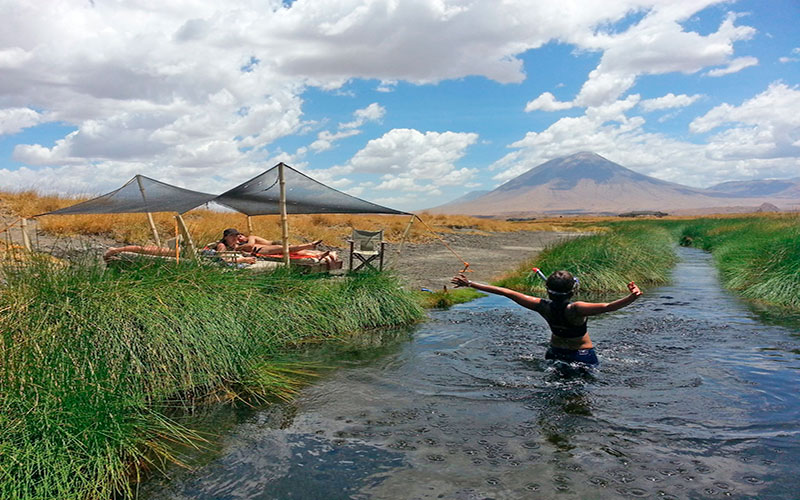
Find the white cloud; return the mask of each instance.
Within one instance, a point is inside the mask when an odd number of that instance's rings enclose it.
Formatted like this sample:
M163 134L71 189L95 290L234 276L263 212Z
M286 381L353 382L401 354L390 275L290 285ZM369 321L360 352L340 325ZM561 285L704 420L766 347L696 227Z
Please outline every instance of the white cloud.
M715 32L705 36L684 30L680 22L712 2L703 3L697 2L668 2L654 8L638 23L619 34L599 33L588 35L581 33L582 38L575 40L578 45L587 49L603 50L603 55L599 64L591 73L573 103L579 106L594 106L615 100L632 87L638 75L649 74L660 74L673 72L694 73L707 66L728 63L733 67L751 61L728 60L733 53L733 42L750 38L756 33L752 27L734 25L737 16L730 14Z
M456 168L455 163L465 155L468 147L477 141L478 135L473 133L437 132L421 132L411 129L393 129L379 138L371 140L345 165L331 168L326 171L331 176L346 174L381 174L381 182L372 189L379 191L419 192L434 195L442 194L439 188L443 186L462 185L475 176L477 170L470 168Z
M373 103L365 108L354 111L355 121L339 124L339 128L357 128L363 125L367 122L372 122L381 120L385 115L386 109L377 103Z
M370 140L362 150L358 151L348 164L353 172L372 173L412 174L418 178L435 179L451 172L454 168L454 162L464 156L467 147L475 143L478 138L477 134L471 133L441 132L427 132L423 133L413 129L393 129L376 139Z
M338 127L341 131L334 133L327 131L323 131L318 134L318 139L308 146L317 153L333 148L333 143L342 139L360 134L362 132L358 128L368 122L380 121L386 113L386 109L375 102L364 108L356 110L353 114L355 118L352 122L339 123Z
M569 109L573 107L572 102L563 102L557 101L552 93L548 92L544 92L534 100L527 103L525 110L527 112L538 110L549 111L555 111Z
M758 65L758 59L754 57L748 56L734 59L735 60L730 61L727 67L711 70L706 73L707 76L718 77L738 72L747 67Z
M800 150L796 143L800 136L800 89L779 82L772 84L763 92L737 106L725 103L716 107L690 123L690 130L695 133L703 133L729 125L729 128L709 138L708 154L713 158L724 160L766 159L775 158L800 158Z
M422 185L417 183L415 179L408 177L400 177L388 176L385 180L375 187L376 190L386 190L404 192L422 192L430 194L439 194L441 193L435 185L431 184L426 184Z
M356 186L348 188L343 191L353 196L360 197L363 195L365 188L360 186Z
M0 109L0 135L9 134L14 134L26 128L36 125L42 121L42 116L35 110L28 108L8 108L6 109Z
M560 102L548 91L526 105L526 110L563 110L572 105L588 108L584 117L560 120L540 135L556 134L566 122L583 129L584 139L641 140L641 117L626 117L639 96L624 96L640 75L674 72L694 73L710 66L727 65L725 71L747 62L747 58L733 59L733 43L754 36L754 28L735 25L736 17L730 14L715 32L704 35L684 30L681 23L718 0L635 0L532 2L524 0L459 2L442 0L298 0L287 6L280 0L232 0L223 4L200 1L89 3L44 0L33 2L6 2L3 7L4 28L0 33L0 133L9 134L47 121L69 124L76 130L51 143L17 145L13 158L35 168L20 169L14 176L0 176L0 184L62 176L74 179L76 185L117 185L139 172L200 189L227 187L254 174L277 157L301 161L307 150L322 151L370 122L379 122L387 111L376 102L354 113L354 120L340 124L337 132L321 131L313 143L293 154L270 150L277 139L311 129L303 116L303 92L311 86L333 91L356 78L377 80L377 92L393 91L402 82L421 84L476 75L501 83L520 83L526 78L520 55L554 40L575 46L578 51L602 51L602 58L572 102ZM368 142L347 164L329 171L365 175L391 174L398 179L414 179L413 186L428 188L469 181L475 169L454 167L478 135L396 129ZM636 14L642 18L618 34L605 28Z
M387 81L382 80L376 89L376 91L384 93L389 93L394 92L398 82L395 80L385 80Z
M793 57L781 56L783 57L779 57L779 62L784 64L787 63L800 61L797 57ZM792 56L795 56L800 55L800 47L795 47L797 48L793 48L791 52Z
M676 95L672 93L667 94L658 98L643 100L639 104L643 110L647 112L666 109L685 107L690 105L702 97L700 94L689 96L685 94Z
M0 50L0 68L7 69L20 67L32 57L32 54L19 47L8 47Z
M348 129L336 133L332 133L329 131L323 131L318 134L318 139L308 146L308 147L317 153L333 148L333 143L344 138L351 137L360 134L360 131L356 129Z
M510 145L513 150L490 166L495 173L494 180L500 183L517 176L547 160L581 151L593 151L634 170L665 180L701 187L731 179L796 177L800 171L800 89L778 82L771 85L763 92L737 106L728 104L719 105L690 123L690 130L698 134L719 128L728 127L709 138L706 144L683 141L661 133L648 132L644 128L645 120L639 116L626 116L636 104L638 95L602 108L589 108L584 116L562 118L541 132L528 132L524 138Z

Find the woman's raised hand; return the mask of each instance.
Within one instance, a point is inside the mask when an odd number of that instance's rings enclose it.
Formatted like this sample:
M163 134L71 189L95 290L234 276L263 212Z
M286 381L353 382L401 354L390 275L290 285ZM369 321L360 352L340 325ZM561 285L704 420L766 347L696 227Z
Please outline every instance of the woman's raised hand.
M457 287L456 288L469 286L470 281L467 279L465 275L461 274L460 274L452 278L451 283L455 285Z

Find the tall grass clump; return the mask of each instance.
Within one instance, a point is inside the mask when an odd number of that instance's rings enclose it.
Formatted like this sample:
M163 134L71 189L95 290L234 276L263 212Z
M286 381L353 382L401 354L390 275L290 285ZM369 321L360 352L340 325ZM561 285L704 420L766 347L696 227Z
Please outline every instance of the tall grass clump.
M627 292L626 284L631 281L644 285L662 284L668 282L670 269L677 260L674 250L675 245L673 237L668 230L649 221L641 223L626 223L610 224L607 232L575 238L547 248L532 260L526 262L515 272L497 282L498 285L527 292L532 290L542 294L546 291L543 282L531 272L531 267L538 267L547 275L556 270L567 270L579 278L581 289L594 292Z
M170 417L206 397L228 398L243 394L265 397L288 397L306 372L291 362L290 347L304 341L341 337L360 330L410 323L423 317L414 293L403 289L391 275L370 273L344 278L301 276L286 271L257 275L241 271L154 262L135 265L124 271L106 271L92 265L57 267L44 261L2 270L0 302L0 499L58 498L63 499L107 498L133 495L132 483L142 471L173 459L167 442L202 444L202 438L176 424Z
M795 214L785 214L687 221L679 227L681 243L712 252L724 285L747 299L800 311L800 217Z

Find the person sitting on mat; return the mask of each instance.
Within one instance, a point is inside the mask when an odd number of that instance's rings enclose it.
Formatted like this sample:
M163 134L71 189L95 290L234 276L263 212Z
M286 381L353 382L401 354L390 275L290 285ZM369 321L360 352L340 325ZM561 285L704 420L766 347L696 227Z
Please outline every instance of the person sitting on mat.
M569 302L577 288L578 282L571 273L562 270L553 273L545 280L549 299L534 297L506 288L483 284L470 281L462 273L450 281L457 287L470 287L482 291L507 297L522 306L538 313L547 321L552 333L545 359L584 363L593 366L599 363L591 340L587 331L587 317L617 310L634 302L642 293L634 282L627 283L630 295L609 303Z
M223 233L223 237L217 245L217 251L236 251L253 255L261 255L266 256L279 255L283 253L283 248L281 242L271 241L255 235L247 236L243 235L236 228L228 228ZM289 250L290 254L300 257L312 258L320 262L333 262L338 260L337 252L315 250L316 246L323 240L317 240L310 243L298 245L293 245L289 246Z

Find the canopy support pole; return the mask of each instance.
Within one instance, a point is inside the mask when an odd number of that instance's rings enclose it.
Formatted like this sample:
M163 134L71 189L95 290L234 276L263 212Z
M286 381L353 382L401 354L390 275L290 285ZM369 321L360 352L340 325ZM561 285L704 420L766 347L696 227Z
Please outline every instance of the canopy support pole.
M148 221L156 246L161 247L161 243L160 238L153 219L151 212L147 211L146 213ZM136 176L137 181L145 206L147 206L147 202L145 192L139 175Z
M27 219L22 217L21 222L21 230L23 245L26 250L30 252L32 249L31 242L27 230Z
M180 249L179 228L179 224L176 217L175 222L175 254L176 264L180 264Z
M284 170L284 165L282 161L278 166L279 182L280 210L282 239L283 264L288 268L290 263L288 237L288 221L286 203L286 192Z
M181 215L179 214L175 216L175 217L179 230L185 242L185 248L187 256L188 257L194 260L198 260L196 249L193 241L186 225ZM176 240L176 246L180 244Z
M146 213L149 225L154 239L157 247L161 247L161 241L152 216L152 213L148 212Z
M253 234L254 236L254 228L252 220L252 217L248 215L247 218L247 220L248 234L252 236Z

